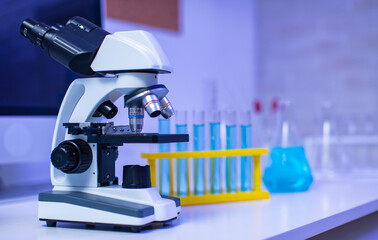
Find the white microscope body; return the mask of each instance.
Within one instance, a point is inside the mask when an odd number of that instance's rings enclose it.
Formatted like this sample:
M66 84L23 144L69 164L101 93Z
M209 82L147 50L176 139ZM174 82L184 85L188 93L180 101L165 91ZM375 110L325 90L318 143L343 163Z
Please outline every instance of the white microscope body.
M166 96L168 90L162 85L157 84L157 73L170 73L172 69L163 51L153 36L147 32L141 31L128 31L108 34L104 38L91 63L90 67L93 72L107 73L106 77L81 78L73 81L66 94L60 108L55 128L52 146L51 181L54 187L52 191L47 193L41 193L39 197L39 219L47 222L47 226L55 226L57 222L78 222L90 224L105 224L127 226L133 227L137 230L154 222L167 222L175 219L180 211L180 204L178 199L160 195L157 189L149 184L149 168L143 170L138 166L125 169L128 173L137 174L141 171L148 174L139 178L133 175L142 184L134 183L125 183L125 175L123 186L118 185L118 180L115 175L115 161L118 156L117 147L124 143L143 142L169 142L188 141L188 136L171 135L159 140L159 134L153 134L155 140L148 134L140 133L142 126L144 107L151 117L155 117L161 113L167 118L173 115L173 110ZM116 126L112 123L105 122L106 118L112 118L117 112L116 106L112 104L121 97L125 97L125 107L129 107L130 126ZM79 28L86 28L85 22L84 27L78 23ZM24 28L23 35L27 37Z

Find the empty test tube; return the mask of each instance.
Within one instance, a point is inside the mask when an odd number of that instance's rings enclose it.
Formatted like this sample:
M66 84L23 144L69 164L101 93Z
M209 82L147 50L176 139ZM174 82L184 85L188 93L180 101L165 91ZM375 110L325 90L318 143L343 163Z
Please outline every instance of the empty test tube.
M236 147L236 112L234 111L228 111L230 112L226 112L226 149L235 149ZM225 175L226 183L226 192L236 192L237 185L237 181L236 177L237 173L236 164L236 157L227 157L226 160L226 171Z
M194 151L201 151L205 150L205 135L204 112L202 111L194 111L193 114L193 129L194 147ZM194 188L195 186L194 191L196 195L204 195L205 187L205 175L204 158L197 158L195 159L194 160Z
M220 150L221 148L221 137L220 124L221 126L220 119L221 121L220 112L218 111L211 111L210 114L210 150ZM220 157L217 157L210 159L210 192L214 194L220 194L221 190L221 159Z
M248 111L246 111L241 113L241 122L240 126L241 130L241 148L243 149L250 148L252 147L251 138L252 131L251 126L251 113ZM252 157L250 156L241 156L241 191L251 191L252 189L252 174L251 176L252 168Z
M160 175L159 173L160 179L160 190L161 194L165 195L169 195L170 193L170 160L168 159L162 159L159 161L160 163L159 167L160 171ZM170 132L170 121L169 119L159 118L159 133L162 134L169 134ZM170 152L170 143L160 143L159 146L159 151L162 152Z
M183 197L188 195L187 174L187 163L188 159L184 158L181 158L177 160L177 195ZM187 112L185 111L176 111L176 133L179 134L187 134ZM183 152L187 151L188 147L188 143L186 142L180 142L176 144L176 151L179 152Z

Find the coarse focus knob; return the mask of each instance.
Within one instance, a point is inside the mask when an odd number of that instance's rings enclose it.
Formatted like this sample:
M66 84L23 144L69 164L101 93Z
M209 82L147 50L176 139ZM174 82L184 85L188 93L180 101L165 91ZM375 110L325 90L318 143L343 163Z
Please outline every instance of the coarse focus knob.
M81 173L86 171L90 166L92 162L92 152L90 147L86 141L79 139L69 140L61 142L52 152L51 155L51 161L54 166L55 167L65 173Z
M122 187L125 188L149 188L151 187L150 166L148 165L144 166L134 165L126 165L124 166L123 167L123 180Z

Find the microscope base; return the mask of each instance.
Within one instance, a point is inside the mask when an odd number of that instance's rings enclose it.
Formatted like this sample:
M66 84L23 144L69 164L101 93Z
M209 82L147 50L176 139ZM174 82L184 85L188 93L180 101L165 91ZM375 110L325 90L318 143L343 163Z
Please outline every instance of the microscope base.
M55 226L57 222L66 222L85 223L91 225L101 224L119 226L126 226L137 231L146 226L155 222L162 223L168 223L176 218L181 209L179 199L170 197L160 196L155 188L139 189L124 189L117 186L107 186L109 187L91 188L65 187L55 187L53 191L39 194L39 219L47 222L47 226ZM55 190L59 188L62 190ZM96 191L96 193L91 192Z
M176 219L176 218L170 220L162 222L152 222L148 224L144 225L137 226L135 225L127 225L115 224L91 222L75 221L58 220L50 219L38 219L41 221L46 221L46 226L49 227L56 227L58 222L72 223L77 224L85 224L86 228L90 228L91 229L98 225L101 226L113 226L115 229L119 227L123 227L127 228L132 232L139 232L143 230L143 228L145 228L155 223L163 224L165 227L165 225L169 225L172 221Z

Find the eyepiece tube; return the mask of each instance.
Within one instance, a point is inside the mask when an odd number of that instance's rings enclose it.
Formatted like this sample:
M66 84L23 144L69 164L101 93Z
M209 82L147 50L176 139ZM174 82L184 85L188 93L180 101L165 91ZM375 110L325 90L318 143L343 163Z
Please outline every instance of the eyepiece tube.
M166 119L168 119L174 115L175 113L171 103L170 102L167 97L163 97L160 101L161 109L161 115Z
M56 31L57 31L61 30L64 26L60 24L56 23L58 24L53 25L51 28Z
M30 18L27 18L29 19L24 20L21 25L20 30L21 35L22 35L31 41L33 44L39 46L37 47L43 48L42 43L44 37L47 32L53 30L51 27L43 23L42 23Z
M43 49L49 56L69 69L80 74L91 75L95 73L91 67L94 58L104 39L109 33L96 25L81 17L72 17L65 26L57 24L50 26L30 18L22 22L20 29L20 33L34 44Z

